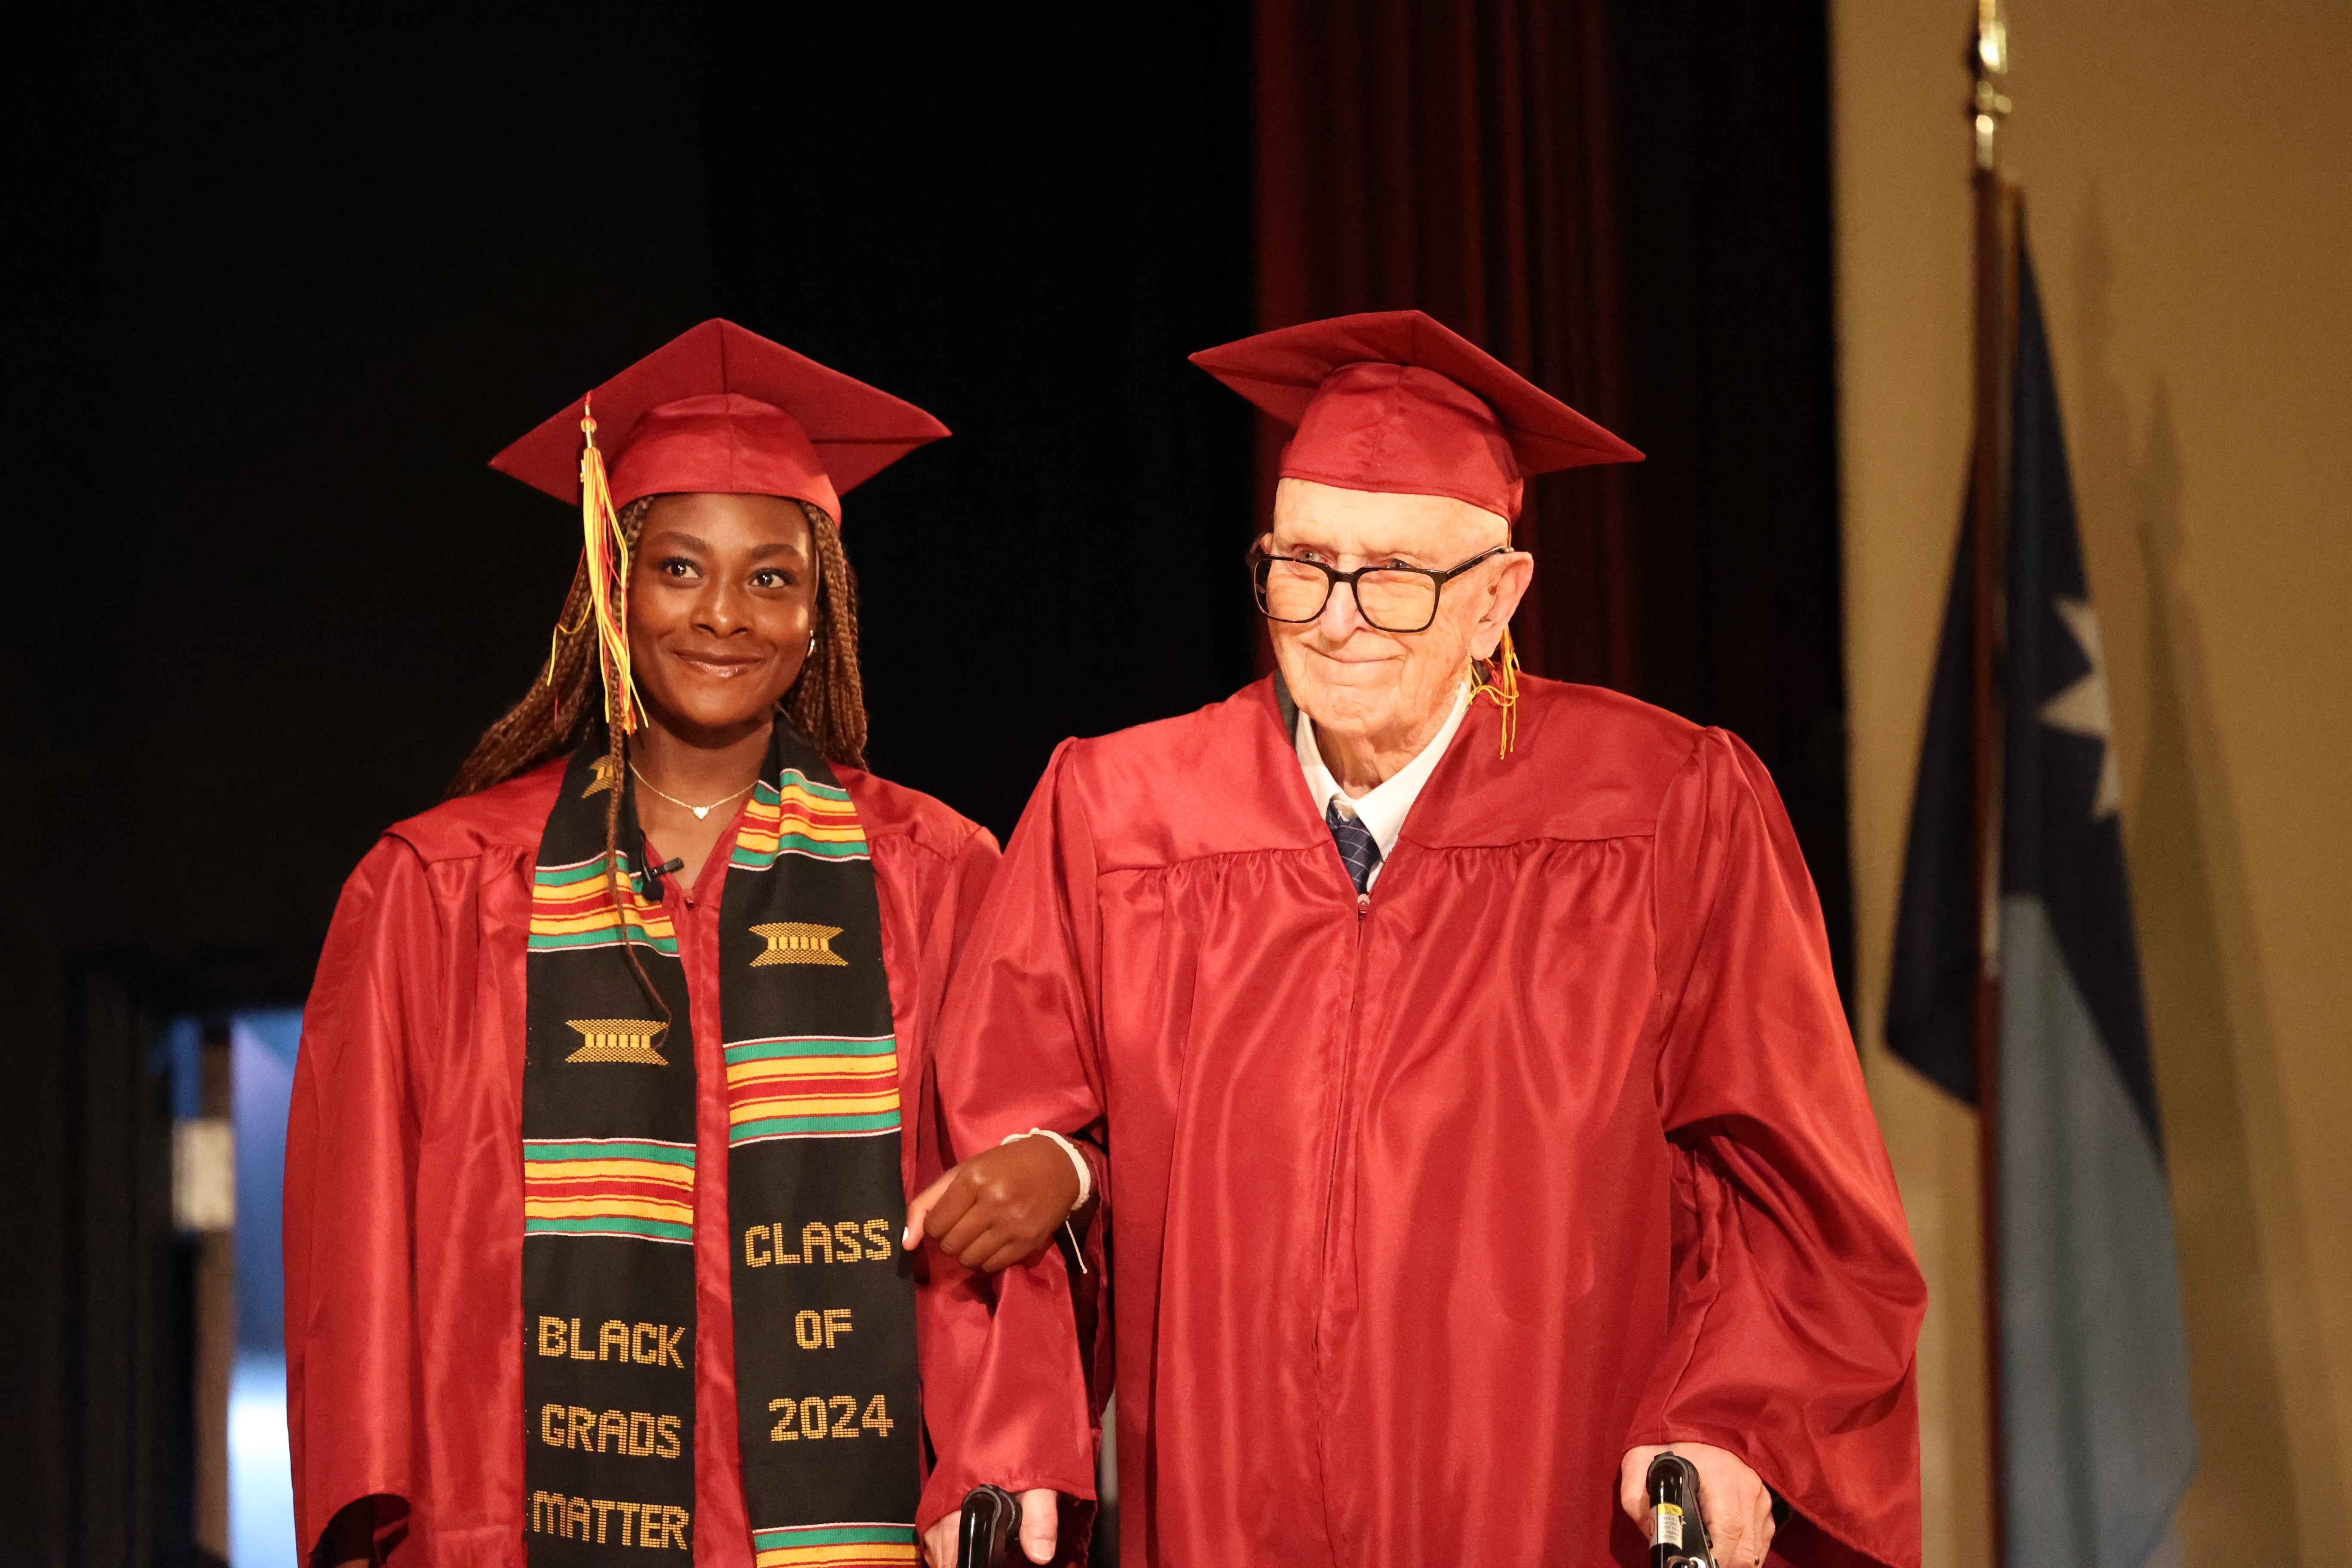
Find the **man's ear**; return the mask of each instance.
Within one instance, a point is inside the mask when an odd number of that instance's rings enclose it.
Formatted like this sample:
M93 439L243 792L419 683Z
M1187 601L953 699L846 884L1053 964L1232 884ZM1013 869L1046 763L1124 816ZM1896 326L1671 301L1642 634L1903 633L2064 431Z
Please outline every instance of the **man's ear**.
M1492 658L1510 620L1532 584L1533 557L1525 552L1516 552L1500 558L1491 596L1472 629L1470 650L1474 657L1482 660Z

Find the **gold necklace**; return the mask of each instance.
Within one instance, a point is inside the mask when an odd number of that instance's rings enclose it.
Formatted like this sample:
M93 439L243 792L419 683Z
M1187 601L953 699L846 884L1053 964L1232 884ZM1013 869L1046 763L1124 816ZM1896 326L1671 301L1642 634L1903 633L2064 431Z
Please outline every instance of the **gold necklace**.
M730 803L748 793L756 785L756 780L719 801L704 805L695 805L668 794L651 784L632 762L628 769L639 784L661 798L689 811L698 819L706 819L710 812L719 806Z

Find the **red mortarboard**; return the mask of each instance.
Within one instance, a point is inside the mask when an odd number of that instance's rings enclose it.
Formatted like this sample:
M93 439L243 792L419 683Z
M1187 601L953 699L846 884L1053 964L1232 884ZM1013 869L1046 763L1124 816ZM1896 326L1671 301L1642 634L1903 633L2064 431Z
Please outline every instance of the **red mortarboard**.
M1525 476L1590 464L1640 460L1642 454L1419 310L1347 315L1269 331L1192 354L1192 361L1296 432L1280 458L1279 474L1355 490L1447 496L1516 520Z
M615 508L654 493L705 492L773 495L814 504L839 521L839 496L917 447L950 434L943 425L918 408L726 321L714 319L692 329L597 387L591 395ZM579 505L583 396L499 454L490 465L567 503Z

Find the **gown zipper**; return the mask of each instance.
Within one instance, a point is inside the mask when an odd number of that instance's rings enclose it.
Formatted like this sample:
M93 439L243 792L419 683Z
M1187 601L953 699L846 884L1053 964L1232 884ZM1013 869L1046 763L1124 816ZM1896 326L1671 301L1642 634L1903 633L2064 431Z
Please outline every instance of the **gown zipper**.
M1370 901L1369 889L1357 894L1355 936L1339 1078L1331 1128L1332 1140L1327 1165L1326 1200L1320 1248L1324 1272L1323 1296L1327 1304L1330 1289L1331 1253L1338 1177L1343 1152L1343 1134L1349 1117L1348 1103L1351 1088L1365 939Z
M1365 939L1371 897L1368 889L1357 894L1354 950L1342 1046L1343 1053L1331 1126L1331 1143L1327 1169L1325 1210L1319 1249L1320 1277L1315 1334L1318 1479L1321 1489L1326 1538L1336 1553L1338 1536L1330 1512L1332 1478L1322 1431L1324 1391L1324 1327L1335 1285L1337 1263L1332 1252L1338 1178L1343 1155L1352 1080Z

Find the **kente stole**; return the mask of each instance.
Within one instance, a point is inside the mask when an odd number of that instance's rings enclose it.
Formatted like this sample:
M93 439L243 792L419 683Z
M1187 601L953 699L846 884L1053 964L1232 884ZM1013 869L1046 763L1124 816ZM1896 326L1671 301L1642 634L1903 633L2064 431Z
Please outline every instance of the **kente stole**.
M694 1510L696 1057L692 1024L722 1029L730 1122L728 1209L742 1482L759 1568L914 1563L919 1422L911 1282L898 1240L904 1223L895 1042L872 862L852 803L822 757L782 718L728 861L719 931L719 1018L692 1019L676 931L645 870L644 839L625 775L620 832L629 938L668 1016L652 1005L629 965L604 863L605 792L615 784L601 735L572 756L539 848L528 954L528 1047L522 1087L526 1542L533 1563L588 1565L690 1560Z

